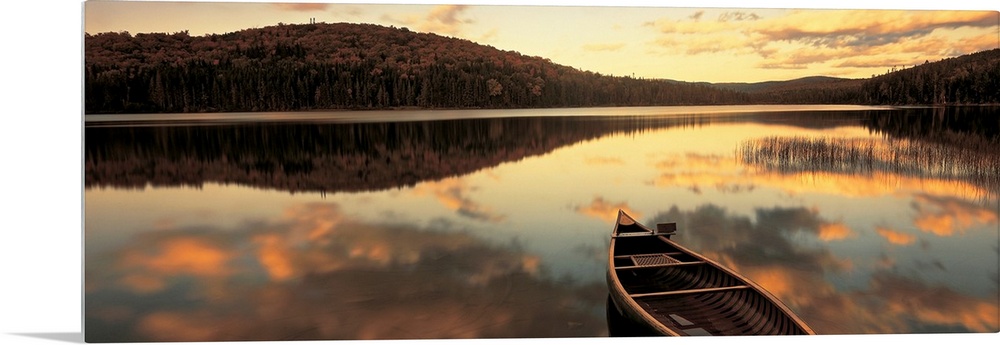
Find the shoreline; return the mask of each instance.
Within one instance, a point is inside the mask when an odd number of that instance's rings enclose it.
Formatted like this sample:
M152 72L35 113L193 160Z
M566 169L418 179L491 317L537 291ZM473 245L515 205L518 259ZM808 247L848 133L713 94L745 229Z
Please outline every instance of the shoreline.
M84 123L88 126L99 126L181 124L187 123L208 124L265 122L305 122L328 123L395 122L472 119L515 117L604 116L652 116L723 115L754 113L771 113L801 111L844 111L889 110L899 108L894 106L881 106L830 104L813 104L809 105L715 105L669 106L597 107L561 108L474 109L464 108L415 108L388 110L344 110L338 109L327 111L321 110L270 112L183 113L107 114L96 114L84 115Z

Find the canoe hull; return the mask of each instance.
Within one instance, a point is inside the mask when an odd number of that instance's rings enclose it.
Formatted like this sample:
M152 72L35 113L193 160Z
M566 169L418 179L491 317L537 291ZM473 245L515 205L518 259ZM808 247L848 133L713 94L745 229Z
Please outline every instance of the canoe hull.
M619 220L611 239L607 278L610 296L615 308L623 317L645 326L657 334L675 336L698 335L806 335L815 333L776 298L753 282L707 258L680 245L669 238L671 234L661 234L634 221L625 212L619 212Z

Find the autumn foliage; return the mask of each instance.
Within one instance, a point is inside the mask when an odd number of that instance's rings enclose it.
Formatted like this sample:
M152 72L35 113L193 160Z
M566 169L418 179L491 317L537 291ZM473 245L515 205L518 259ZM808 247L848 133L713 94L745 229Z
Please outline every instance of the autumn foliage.
M85 36L85 113L284 111L323 109L466 108L536 108L563 107L740 104L998 104L1000 100L1000 48L905 68L891 68L885 74L866 79L806 78L789 81L746 84L709 84L610 76L556 64L547 59L499 49L465 40L370 24L323 24L283 25L202 36L190 36L187 32L142 34L106 33Z
M745 93L714 88L708 85L608 76L556 64L547 59L497 49L465 40L377 25L340 23L334 24L279 25L218 35L190 36L186 32L145 34L105 33L85 36L85 113L148 112L259 111L326 109L382 109L406 107L437 108L503 108L720 104L747 103Z

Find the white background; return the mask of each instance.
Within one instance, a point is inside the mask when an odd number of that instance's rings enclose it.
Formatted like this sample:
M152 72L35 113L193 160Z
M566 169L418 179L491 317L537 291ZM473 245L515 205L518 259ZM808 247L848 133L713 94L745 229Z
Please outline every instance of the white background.
M0 344L53 344L82 341L82 233L83 229L82 144L82 2L78 0L21 0L4 3L0 11L0 47L0 87L0 117L0 148L3 152L0 168L0 193L4 196L0 214L0 265ZM806 4L800 1L702 1L680 0L669 4L678 7L709 7L778 8L782 7L888 9L959 9L998 10L1000 2L961 0L943 2L887 1L882 0L862 1L849 0ZM751 337L738 339L749 344L839 344L863 341L922 343L926 341L965 344L997 344L1000 334L986 334L842 336L794 337ZM608 1L417 1L345 1L350 2L505 4L540 5L605 5L662 6L667 2L630 0ZM456 340L443 342L449 344L613 344L625 339L585 338L579 339ZM384 341L256 342L263 344L428 344L442 341ZM674 344L723 344L718 338L669 339ZM627 340L633 344L662 344L665 339L644 338ZM324 2L315 0L302 0L299 2Z

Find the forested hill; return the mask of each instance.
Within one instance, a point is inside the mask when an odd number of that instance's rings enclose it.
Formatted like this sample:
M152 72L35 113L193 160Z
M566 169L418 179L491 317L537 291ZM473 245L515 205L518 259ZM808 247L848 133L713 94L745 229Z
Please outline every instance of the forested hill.
M1000 104L1000 48L980 52L923 64L886 73L866 80L861 87L862 102L872 104Z
M240 111L266 111L328 109L381 109L407 107L436 108L502 108L719 104L742 104L750 101L746 93L701 84L607 76L556 64L546 59L498 49L464 40L376 25L339 23L329 24L279 25L218 35L190 36L186 32L145 34L103 33L85 36L85 113Z

